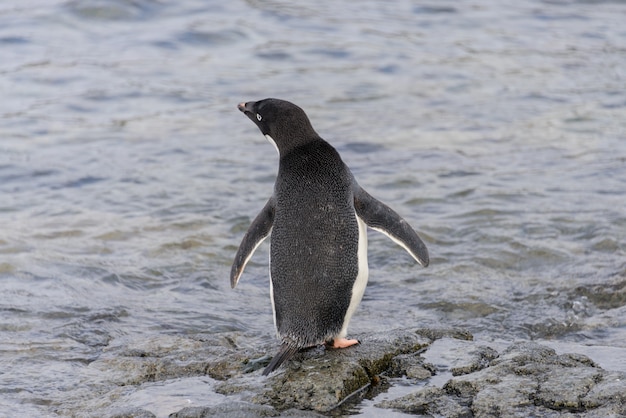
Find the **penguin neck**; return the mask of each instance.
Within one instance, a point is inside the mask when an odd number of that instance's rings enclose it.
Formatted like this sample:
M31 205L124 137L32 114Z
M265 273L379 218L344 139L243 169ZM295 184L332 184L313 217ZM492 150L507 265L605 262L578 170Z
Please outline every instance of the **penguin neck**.
M316 139L318 140L311 141L299 146L293 147L287 152L281 149L279 156L279 171L287 167L291 170L297 166L299 171L305 166L311 167L316 166L322 167L324 163L332 160L336 160L341 162L341 158L333 146L321 138Z
M281 159L285 157L294 152L298 152L298 151L308 147L314 147L320 144L325 144L329 145L328 143L316 134L315 136L299 137L292 137L287 141L276 142L270 135L265 135L275 146L278 152Z

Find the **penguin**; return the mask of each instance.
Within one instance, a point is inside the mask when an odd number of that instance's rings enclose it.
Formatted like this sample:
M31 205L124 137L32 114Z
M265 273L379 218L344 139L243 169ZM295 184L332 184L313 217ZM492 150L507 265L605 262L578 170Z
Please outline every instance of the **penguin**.
M347 339L349 322L361 300L368 280L367 241L367 227L383 233L402 247L424 268L429 265L429 254L424 242L405 220L389 207L373 197L360 186L334 147L319 136L303 110L292 102L271 98L240 103L237 108L256 124L260 131L275 147L279 155L279 165L273 194L251 224L240 244L231 269L230 286L235 289L247 263L262 241L270 235L270 294L275 328L281 341L280 349L261 374L268 375L301 349L324 344L332 348L346 348L360 343L355 339Z

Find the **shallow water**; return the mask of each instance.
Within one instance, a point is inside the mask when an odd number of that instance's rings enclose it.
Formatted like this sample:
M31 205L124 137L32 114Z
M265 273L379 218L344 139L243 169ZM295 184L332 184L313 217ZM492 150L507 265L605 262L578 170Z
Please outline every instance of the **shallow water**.
M267 281L267 244L260 246L234 292L229 285L229 266L246 228L271 193L277 164L276 152L236 107L237 102L273 96L290 100L305 108L318 132L337 147L363 187L395 209L421 233L431 252L431 266L421 270L403 250L379 234L370 234L370 282L351 326L351 334L419 325L460 327L493 344L522 339L549 341L559 351L585 352L606 369L626 371L626 28L626 4L618 1L526 1L513 6L494 1L416 3L402 0L354 3L322 1L302 5L284 1L166 2L143 0L32 1L0 4L0 284L0 416L54 416L60 405L75 414L97 414L99 394L82 387L89 366L107 347L122 344L125 339L239 331L254 335L252 343L274 339ZM222 395L198 391L198 378L127 390L127 403L164 415L186 406L178 401L188 396L203 404L222 402ZM73 406L66 399L83 399Z

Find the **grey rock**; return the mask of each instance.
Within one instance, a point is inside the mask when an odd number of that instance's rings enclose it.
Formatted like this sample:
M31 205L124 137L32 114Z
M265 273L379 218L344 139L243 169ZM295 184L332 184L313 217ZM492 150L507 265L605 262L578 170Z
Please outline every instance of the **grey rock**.
M213 417L236 418L274 417L280 415L276 410L268 406L260 405L244 402L227 402L216 406L204 407L187 407L175 413L169 415L169 418L209 418Z
M504 350L500 356L495 357L491 350L483 350L477 358L493 358L483 369L451 378L442 388L423 387L408 395L394 400L378 403L376 407L400 410L405 412L459 417L464 416L487 417L499 416L516 417L557 417L623 416L626 411L626 375L621 373L610 373L600 368L586 356L575 354L557 355L553 349L531 342L514 344Z
M551 348L532 342L516 343L500 350L473 342L470 334L464 331L440 329L405 329L361 336L361 345L339 351L320 347L298 353L293 359L267 378L260 375L262 368L276 348L275 342L235 333L226 333L215 336L162 336L152 339L128 339L108 348L91 366L103 378L83 394L93 393L92 398L81 398L81 412L60 406L59 411L66 415L85 415L84 411L94 411L94 416L154 418L154 413L127 404L133 393L166 382L202 377L207 389L206 404L185 408L169 416L174 418L215 416L234 417L316 417L351 413L362 398L373 399L393 386L395 378L403 378L403 385L415 384L415 391L407 395L374 404L384 415L384 409L393 409L412 414L452 417L615 417L626 416L626 374L604 370L587 357L579 354L558 354Z
M103 370L108 374L110 380L119 385L137 385L149 382L154 382L183 377L208 375L217 380L225 380L240 372L241 366L251 353L240 349L236 345L237 335L226 335L218 336L209 341L173 336L165 336L161 335L154 338L126 342L126 345L109 347L98 360L93 363L93 367Z
M395 331L364 337L361 345L346 350L313 350L303 353L288 365L284 371L272 376L268 379L269 387L263 394L254 398L254 402L271 405L280 410L291 408L317 411L327 413L339 407L347 401L357 399L380 383L380 374L394 367L397 374L418 373L414 363L394 361L397 356L406 355L415 355L432 343L433 339L448 336L466 339L472 339L471 335L457 330L426 330L419 329ZM431 372L427 370L421 374L425 377L431 376Z
M457 376L467 374L481 370L488 366L490 362L498 357L498 352L492 348L484 346L479 346L468 351L462 361L460 360L457 362L462 364L451 368L452 376Z
M133 408L127 410L113 413L110 418L156 418L156 415L149 411L139 408Z
M407 378L419 380L427 379L433 376L437 372L434 365L425 363L423 358L417 353L413 353L409 354L401 354L393 357L390 367L387 371L387 375L390 377L399 377L406 376Z
M622 416L626 416L626 377L623 373L611 372L607 372L600 381L593 385L587 393L582 399L583 406L587 408L595 408L609 404L620 405L622 406L615 410Z
M380 408L393 409L412 414L427 415L443 416L451 418L468 418L473 417L471 409L467 406L450 397L443 389L437 387L427 386L422 389L400 398L381 402L375 406Z
M582 400L596 383L601 382L605 373L602 369L585 366L580 367L569 367L566 374L561 367L553 367L543 373L536 392L534 398L535 403L555 410L582 411L586 409L583 404Z

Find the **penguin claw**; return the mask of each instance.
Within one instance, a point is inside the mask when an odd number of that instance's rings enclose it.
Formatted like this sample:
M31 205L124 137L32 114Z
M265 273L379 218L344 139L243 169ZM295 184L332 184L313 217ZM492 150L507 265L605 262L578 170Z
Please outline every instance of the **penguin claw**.
M361 344L359 340L355 339L338 338L333 340L329 341L326 343L327 347L336 349L345 348L355 345L359 345Z

